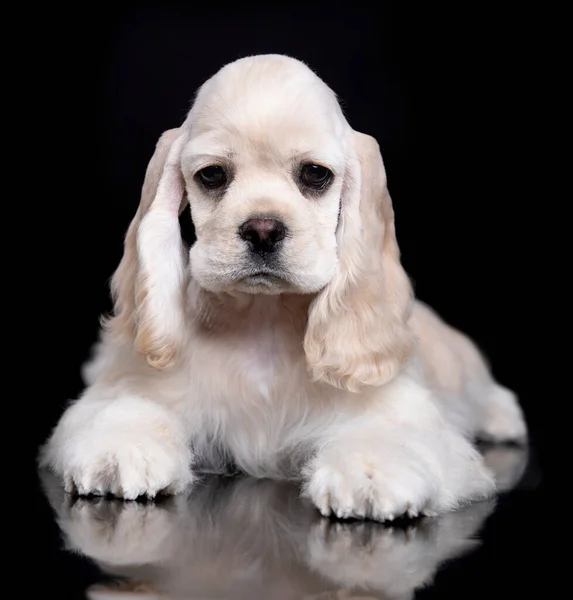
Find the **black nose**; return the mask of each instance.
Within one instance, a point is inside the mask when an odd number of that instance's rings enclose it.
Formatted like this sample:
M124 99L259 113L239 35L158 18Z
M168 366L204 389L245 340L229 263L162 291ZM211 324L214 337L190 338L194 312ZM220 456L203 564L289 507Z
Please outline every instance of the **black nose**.
M248 242L254 252L261 254L268 253L275 251L277 244L285 238L286 234L286 227L280 220L269 218L255 218L247 221L239 227L239 234L242 239Z

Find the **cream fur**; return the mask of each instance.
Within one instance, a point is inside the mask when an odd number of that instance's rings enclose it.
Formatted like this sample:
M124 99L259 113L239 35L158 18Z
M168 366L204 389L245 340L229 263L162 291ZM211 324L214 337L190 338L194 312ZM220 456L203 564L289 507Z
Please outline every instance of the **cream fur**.
M385 172L376 140L351 130L332 91L305 65L285 56L267 55L244 58L226 66L202 86L183 126L163 134L148 167L139 208L126 236L124 256L113 278L114 315L106 324L93 361L85 370L87 389L66 411L43 450L40 461L62 477L68 490L77 489L81 494L110 492L126 498L183 490L200 471L221 472L230 463L252 476L301 480L303 491L323 513L386 520L402 514L436 514L493 494L495 482L470 440L477 435L493 441L524 441L526 425L514 394L496 383L474 344L414 299L408 277L401 266ZM289 229L272 269L277 279L254 279L251 253L237 233L239 226L254 215L281 219ZM319 197L304 195L294 179L302 160L326 166L335 174L331 186ZM223 164L233 176L228 188L216 197L202 189L194 175L208 164ZM178 217L189 203L198 240L187 253L180 239Z

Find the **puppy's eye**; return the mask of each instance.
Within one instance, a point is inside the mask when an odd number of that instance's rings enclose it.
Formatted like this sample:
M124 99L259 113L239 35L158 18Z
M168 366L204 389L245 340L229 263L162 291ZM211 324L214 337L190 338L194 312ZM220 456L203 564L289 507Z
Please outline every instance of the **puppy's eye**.
M215 189L223 186L227 180L227 176L224 168L217 165L212 165L199 170L196 176L203 186L209 189Z
M333 175L329 169L323 166L312 164L304 164L301 170L300 177L301 181L304 185L313 189L322 190L329 182Z

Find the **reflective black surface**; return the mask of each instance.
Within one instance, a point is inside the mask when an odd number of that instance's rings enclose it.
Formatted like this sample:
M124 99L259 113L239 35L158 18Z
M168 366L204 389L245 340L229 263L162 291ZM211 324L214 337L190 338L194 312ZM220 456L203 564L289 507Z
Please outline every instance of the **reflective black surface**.
M542 498L540 474L529 451L514 447L483 447L487 462L496 473L502 493L496 500L478 503L441 517L396 523L392 527L374 522L339 522L321 517L311 504L299 498L298 489L290 484L244 477L206 478L183 495L146 503L97 498L80 498L64 493L60 483L48 473L40 472L40 484L44 494L41 515L44 530L52 526L50 541L51 570L55 597L97 600L128 598L271 600L367 600L374 599L511 597L538 580L539 543L541 531L537 517ZM54 512L47 511L48 502Z

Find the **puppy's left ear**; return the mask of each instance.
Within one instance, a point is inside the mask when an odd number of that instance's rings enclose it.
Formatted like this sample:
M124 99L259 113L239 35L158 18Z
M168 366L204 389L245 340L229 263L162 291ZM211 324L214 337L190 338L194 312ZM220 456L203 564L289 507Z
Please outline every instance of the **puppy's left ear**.
M315 381L322 381L344 390L358 392L365 386L380 386L392 380L411 357L415 347L415 337L408 323L413 305L413 294L411 284L400 262L400 255L395 233L394 212L387 186L385 169L377 142L370 136L353 132L341 202L341 213L337 237L339 262L335 276L311 303L304 345L309 369Z

